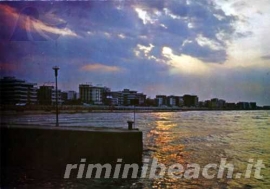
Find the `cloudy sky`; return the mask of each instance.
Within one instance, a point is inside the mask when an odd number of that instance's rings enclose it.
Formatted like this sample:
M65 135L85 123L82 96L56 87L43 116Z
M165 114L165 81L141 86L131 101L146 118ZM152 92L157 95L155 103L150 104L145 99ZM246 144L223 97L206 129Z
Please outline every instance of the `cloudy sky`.
M120 90L128 88L143 92L152 97L158 94L172 95L197 94L200 100L204 100L216 97L224 99L230 102L247 101L255 101L260 105L270 105L270 0L167 0L116 0L114 1L65 2L0 2L0 72L1 76L12 76L42 85L54 81L54 74L52 68L55 64L60 67L59 78L59 85L62 90L78 90L78 85L82 83L102 84L109 87L113 90Z

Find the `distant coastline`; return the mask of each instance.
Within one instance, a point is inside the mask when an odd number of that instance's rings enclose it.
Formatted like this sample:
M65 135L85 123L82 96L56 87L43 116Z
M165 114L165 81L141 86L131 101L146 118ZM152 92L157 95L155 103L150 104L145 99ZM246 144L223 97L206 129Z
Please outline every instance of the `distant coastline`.
M152 107L136 106L135 108L132 106L93 106L73 105L63 105L59 106L59 113L71 113L69 114L78 113L133 113L135 109L136 114L137 113L156 112L170 112L193 111L244 111L265 110L270 110L270 107L266 106L267 107L258 107L255 109L239 109L217 108L194 107ZM54 114L55 112L55 106L54 106L27 105L29 106L1 106L1 114Z

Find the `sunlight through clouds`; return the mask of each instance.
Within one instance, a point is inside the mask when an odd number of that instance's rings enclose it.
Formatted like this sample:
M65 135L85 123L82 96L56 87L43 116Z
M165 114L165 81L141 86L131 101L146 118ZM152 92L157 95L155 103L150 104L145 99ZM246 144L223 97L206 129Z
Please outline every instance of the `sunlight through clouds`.
M171 74L178 74L180 73L187 74L202 75L210 71L209 66L210 65L206 65L201 61L193 57L186 55L183 54L179 56L173 54L172 49L168 47L163 47L163 52L162 50L163 55L169 59L168 64L171 66L170 71Z
M139 8L135 8L136 13L137 11L138 16L143 22L144 25L149 23L151 24L155 23L154 22L151 18L147 12L148 11L143 10Z

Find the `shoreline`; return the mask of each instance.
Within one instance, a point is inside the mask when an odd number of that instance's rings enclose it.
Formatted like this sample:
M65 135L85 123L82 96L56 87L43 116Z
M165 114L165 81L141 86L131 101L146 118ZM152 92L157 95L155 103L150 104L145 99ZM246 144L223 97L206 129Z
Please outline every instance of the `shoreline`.
M268 109L261 109L249 110L229 109L194 109L186 109L141 109L137 108L136 110L135 108L135 113L147 113L166 112L177 112L196 111L253 111L270 110ZM75 114L98 113L134 113L134 110L132 109L124 109L126 110L120 109L116 110L102 109L88 110L83 109L81 110L59 110L59 114ZM32 114L54 114L56 113L55 110L25 110L19 109L21 110L1 110L1 115L10 115L23 114L27 115Z

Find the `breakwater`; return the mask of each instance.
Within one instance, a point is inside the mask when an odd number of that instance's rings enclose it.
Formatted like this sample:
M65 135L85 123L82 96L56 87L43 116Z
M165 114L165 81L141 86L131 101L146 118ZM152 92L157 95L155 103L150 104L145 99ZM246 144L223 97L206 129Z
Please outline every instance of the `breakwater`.
M50 178L63 178L67 163L68 164L75 164L79 162L81 158L87 159L88 163L116 163L117 159L121 158L124 163L140 163L142 159L142 152L143 148L142 141L142 132L138 130L99 128L71 127L26 126L6 126L1 126L1 166L2 184L7 185L16 183L26 178L28 179L38 180L50 176Z

